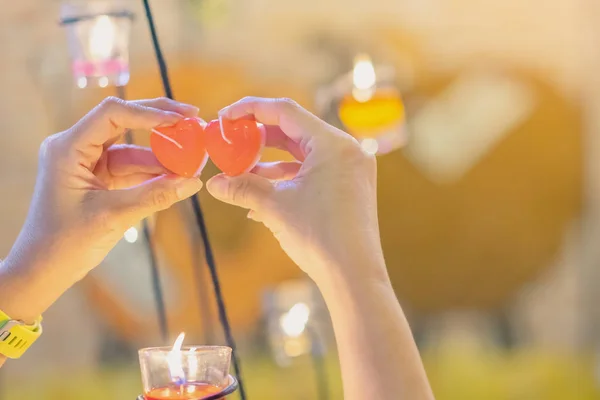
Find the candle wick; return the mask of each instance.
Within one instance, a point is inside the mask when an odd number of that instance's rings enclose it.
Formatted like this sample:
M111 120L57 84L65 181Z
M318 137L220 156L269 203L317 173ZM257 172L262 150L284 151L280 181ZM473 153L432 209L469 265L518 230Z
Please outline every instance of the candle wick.
M174 381L175 384L178 388L178 395L182 395L185 394L184 391L185 390L184 386L185 382L185 378L179 377Z
M223 125L223 120L222 116L219 116L219 122L221 135L225 142L229 144L233 144L232 143L225 135Z
M178 142L172 138L162 133L155 129L150 130L155 134L172 143L178 147L179 149L183 149L183 146Z

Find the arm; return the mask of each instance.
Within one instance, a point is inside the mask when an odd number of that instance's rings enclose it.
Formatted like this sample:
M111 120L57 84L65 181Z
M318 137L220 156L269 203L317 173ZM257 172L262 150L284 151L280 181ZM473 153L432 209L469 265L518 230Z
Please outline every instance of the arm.
M62 293L58 287L51 285L44 285L43 273L43 269L36 272L34 268L25 268L22 266L15 265L8 260L0 261L0 299L0 310L2 310L14 319L21 320L29 324L38 316ZM6 357L0 354L0 368L5 363Z
M25 268L15 265L8 260L4 260L0 262L0 294L0 310L2 310L14 319L21 320L27 323L32 323L62 292L58 287L51 285L44 285L42 275L44 270L38 270L41 274L36 273L35 268ZM5 362L7 358L0 354L0 368Z
M56 273L55 269L32 263L28 264L12 260L10 256L0 263L0 305L0 309L14 319L23 321L30 324L53 303L73 284L74 280Z
M434 398L432 393L407 321L390 283L387 277L353 276L342 275L319 285L331 315L338 348L346 400L385 399L429 400ZM354 257L366 264L377 265L381 270L386 269L382 259L370 257ZM346 266L350 269L364 269L364 265Z

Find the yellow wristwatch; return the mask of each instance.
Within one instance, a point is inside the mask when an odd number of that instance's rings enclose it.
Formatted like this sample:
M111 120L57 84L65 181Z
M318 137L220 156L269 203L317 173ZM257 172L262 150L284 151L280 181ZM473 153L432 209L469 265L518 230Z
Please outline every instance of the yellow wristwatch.
M0 354L12 359L19 359L31 345L38 339L42 332L42 325L41 327L42 316L38 317L32 325L28 325L21 321L13 320L0 310Z

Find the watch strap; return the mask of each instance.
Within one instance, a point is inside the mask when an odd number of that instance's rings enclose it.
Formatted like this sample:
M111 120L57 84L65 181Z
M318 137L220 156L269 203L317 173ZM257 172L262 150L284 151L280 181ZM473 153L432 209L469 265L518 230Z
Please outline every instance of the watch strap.
M0 354L12 359L20 358L25 352L39 337L42 333L42 325L41 327L42 316L38 317L33 324L28 325L21 321L11 319L8 315L0 310Z

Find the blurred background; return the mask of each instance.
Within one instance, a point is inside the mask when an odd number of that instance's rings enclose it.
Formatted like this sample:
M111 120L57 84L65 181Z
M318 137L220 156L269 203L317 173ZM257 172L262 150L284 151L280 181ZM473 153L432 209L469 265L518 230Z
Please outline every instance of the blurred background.
M600 399L600 245L600 46L599 6L592 0L401 0L302 0L153 0L152 4L176 99L199 106L203 119L214 119L219 109L244 96L291 97L329 122L347 130L379 158L379 209L384 250L395 289L408 316L438 399ZM7 254L25 218L36 175L38 146L46 136L67 128L106 96L120 94L132 99L162 96L163 92L141 1L77 2L71 8L56 0L5 1L0 12L1 87L0 124L0 257ZM201 195L250 399L342 399L339 369L328 314L313 286L288 259L265 228L246 219L245 212L217 202L203 191ZM161 343L152 290L147 244L138 227L133 227L102 265L46 312L43 337L19 362L9 362L0 372L0 400L132 399L142 391L136 349ZM187 343L224 344L208 274L196 277L194 268L205 257L187 202L158 215L150 221L168 310L170 340L185 330ZM264 152L264 160L286 159L290 155L270 150ZM135 142L148 144L148 133L136 132ZM203 174L205 179L219 171L209 163Z

